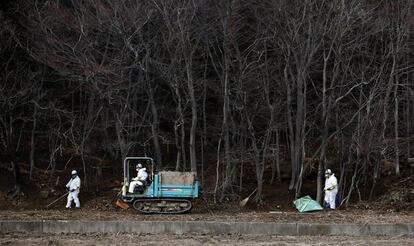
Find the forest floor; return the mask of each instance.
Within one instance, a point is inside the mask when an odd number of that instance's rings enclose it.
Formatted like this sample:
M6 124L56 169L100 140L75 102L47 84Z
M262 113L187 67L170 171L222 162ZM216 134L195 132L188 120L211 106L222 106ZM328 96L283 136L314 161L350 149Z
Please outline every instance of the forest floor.
M293 223L355 223L359 224L370 223L412 223L414 220L414 208L411 203L406 204L406 209L398 210L392 209L393 205L384 204L384 202L362 202L354 203L347 207L343 206L334 211L326 210L308 213L300 213L290 204L282 204L277 197L274 201L269 199L263 204L259 206L251 200L244 208L239 206L238 201L229 201L216 204L208 200L200 198L193 201L193 208L190 213L175 215L146 215L138 213L131 208L125 210L118 208L114 205L117 190L113 189L90 197L86 196L90 193L84 193L81 197L81 209L65 209L66 196L46 210L45 206L55 199L55 197L39 200L36 195L33 200L28 197L23 198L18 201L11 200L7 198L6 193L0 191L0 220L105 220L123 220L146 221L197 221L262 222Z
M244 208L239 207L239 201L248 195L254 188L254 180L245 182L251 185L245 185L241 195L215 203L211 190L205 190L201 193L201 197L193 201L193 209L190 213L179 215L147 215L139 214L132 209L123 210L115 207L114 202L121 185L119 181L113 174L109 174L94 186L81 190L80 198L82 209L65 209L66 199L65 197L47 209L46 206L66 192L64 186L66 182L67 175L62 174L53 178L48 178L48 174L39 172L35 174L36 179L29 181L26 177L22 196L17 200L10 199L6 192L13 187L13 180L12 173L3 168L0 172L0 220L51 220L62 219L77 220L81 219L96 220L139 220L149 221L153 220L212 221L242 221L292 223L414 223L414 174L413 169L406 171L404 177L398 177L392 176L382 181L375 199L358 201L357 197L353 199L347 207L343 204L335 211L321 211L309 213L300 213L292 206L293 196L288 191L288 179L282 179L282 182L273 184L265 183L263 192L264 198L260 204L254 203L254 195ZM314 179L308 179L304 184L303 195L308 194L315 198L313 191L316 185Z
M66 198L65 197L46 210L46 206L66 192L64 186L67 176L63 173L53 178L48 178L47 174L38 173L31 182L26 176L22 196L17 200L11 200L7 193L13 186L13 176L8 170L2 169L0 173L0 220L67 220L144 221L204 221L249 222L298 223L333 224L406 223L414 223L414 176L412 170L403 177L383 179L374 200L368 201L354 198L347 207L342 205L335 211L326 210L308 213L300 213L292 206L293 196L287 191L288 179L282 179L282 182L271 184L265 182L264 191L264 198L258 205L254 200L253 196L244 208L239 207L239 201L248 195L255 186L254 180L247 182L240 195L215 203L211 189L202 191L200 198L193 201L193 209L190 213L178 215L146 215L140 214L130 208L125 210L115 207L114 202L121 185L119 181L111 176L107 176L95 186L91 186L87 189L82 189L80 196L82 209L65 209ZM220 234L208 235L204 234L158 235L131 233L58 233L0 232L0 245L131 245L135 244L144 245L201 245L414 245L414 236L404 236L387 237L379 236L361 236L357 237L343 236L272 236L256 235ZM315 185L314 179L307 179L302 193L316 197L313 192Z

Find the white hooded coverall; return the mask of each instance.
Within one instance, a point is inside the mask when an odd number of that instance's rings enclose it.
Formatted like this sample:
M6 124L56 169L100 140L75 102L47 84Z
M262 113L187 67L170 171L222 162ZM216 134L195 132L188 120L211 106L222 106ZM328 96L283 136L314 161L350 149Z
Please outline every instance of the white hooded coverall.
M133 181L130 183L128 191L129 193L133 193L136 185L143 186L148 176L147 171L146 173L146 168L140 168L138 171L137 177L132 179Z
M69 193L67 199L67 203L66 208L70 208L71 206L73 199L77 208L80 208L80 202L78 196L80 189L81 182L79 177L77 175L75 178L71 178L69 182L68 182L66 186L69 190Z
M335 209L336 207L335 201L337 193L338 193L337 180L337 179L334 174L332 174L326 179L325 184L324 190L325 192L325 202L330 205L328 206L332 209Z

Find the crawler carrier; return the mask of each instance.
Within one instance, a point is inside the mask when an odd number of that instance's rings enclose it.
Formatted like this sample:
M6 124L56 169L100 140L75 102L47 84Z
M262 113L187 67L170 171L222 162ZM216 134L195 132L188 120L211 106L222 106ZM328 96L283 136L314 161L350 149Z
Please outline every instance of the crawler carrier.
M174 214L183 213L190 211L192 207L191 200L198 197L199 189L199 183L195 172L160 171L157 171L154 160L148 157L126 157L123 164L124 170L124 178L121 198L125 202L132 204L134 209L142 213ZM148 176L145 187L141 187L135 188L133 193L128 192L129 185L136 174L135 168L137 163L141 163L147 170Z

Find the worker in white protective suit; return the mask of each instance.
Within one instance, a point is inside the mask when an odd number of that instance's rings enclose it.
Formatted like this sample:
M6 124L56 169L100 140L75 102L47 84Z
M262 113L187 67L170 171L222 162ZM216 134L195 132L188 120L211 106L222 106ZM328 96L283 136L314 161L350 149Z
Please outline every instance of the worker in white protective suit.
M324 190L325 194L325 198L324 198L326 205L327 208L335 209L336 207L336 196L338 192L338 188L337 179L330 169L327 169L325 172L325 178L326 178Z
M131 180L134 180L130 183L128 191L129 193L133 193L136 186L140 186L145 187L146 182L148 175L146 171L146 168L141 165L143 164L138 163L136 167L137 172L137 177L136 177Z
M66 208L70 208L73 200L75 202L76 208L80 208L80 202L78 196L80 191L81 181L77 174L77 171L75 170L74 169L71 173L71 178L67 184L66 187L67 188L69 192L68 191L67 203Z

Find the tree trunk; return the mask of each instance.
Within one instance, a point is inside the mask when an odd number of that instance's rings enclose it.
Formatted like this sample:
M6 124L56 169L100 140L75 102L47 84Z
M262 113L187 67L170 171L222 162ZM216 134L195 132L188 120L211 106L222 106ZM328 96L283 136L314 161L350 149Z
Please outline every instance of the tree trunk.
M178 171L179 171L181 166L182 166L181 161L181 155L182 151L180 141L180 136L181 134L179 132L179 125L178 120L175 120L174 127L175 142L177 150L176 163L175 170Z
M197 105L195 95L194 87L194 83L191 69L192 65L191 57L187 60L186 69L187 77L187 81L189 92L191 104L192 113L192 117L190 133L189 149L190 155L190 159L191 171L193 172L197 172L196 146L196 139L197 117Z
M261 162L260 157L260 153L259 149L257 145L257 141L254 128L252 123L246 111L246 118L248 125L248 130L251 137L251 142L254 153L254 160L256 171L257 190L256 195L256 202L260 201L262 197L263 182L264 166L265 159L265 155L263 152L263 157ZM263 148L264 150L267 148Z
M294 165L295 153L294 136L293 123L291 105L292 101L291 90L288 78L287 67L287 65L284 70L284 75L286 86L287 98L286 102L287 112L287 116L289 143L289 149L291 165L291 178L289 186L290 191L294 187L296 180L296 176L294 175L297 171L296 170L296 166Z
M273 150L272 155L273 153L272 168L272 173L271 184L275 183L274 182L275 176L279 183L281 182L280 169L280 156L279 137L279 129L275 129L275 147Z
M216 170L216 179L214 191L214 203L217 203L217 193L219 184L220 176L220 156L221 140L222 142L221 134L220 136L217 148L217 153Z
M328 126L330 106L328 105L327 92L327 66L330 54L330 51L327 56L324 55L323 79L322 98L322 137L321 149L318 166L317 183L317 195L316 200L322 205L322 193L323 187L324 171L326 168L326 153L328 133Z
M305 111L305 107L304 78L300 74L297 81L297 95L296 102L297 100L296 112L296 116L295 133L294 162L293 160L294 171L292 174L293 181L289 187L290 190L293 190L296 185L299 174L300 169L303 164L304 144L304 139Z
M394 90L394 99L395 103L394 114L394 132L395 136L394 140L395 142L395 171L396 175L400 175L400 168L399 147L398 143L399 143L398 139L399 133L398 134L399 128L399 122L398 115L399 111L398 102L397 91L398 85L395 85Z
M19 164L16 158L17 157L13 157L14 161L12 161L13 172L15 183L14 188L12 192L11 197L13 199L19 199L22 192L22 182L20 168Z
M186 164L185 143L185 124L182 106L182 99L181 94L179 88L178 82L173 83L174 93L177 99L177 104L176 108L177 116L174 127L175 133L177 151L176 166L176 170L179 171L181 166L182 170L186 170Z
M347 207L349 205L349 201L351 197L354 187L357 185L358 179L357 177L359 173L359 164L361 160L361 140L362 142L361 135L362 125L361 123L362 119L362 115L361 111L359 111L356 129L356 137L357 141L356 146L356 158L353 173L349 190L347 195L345 199L345 203ZM363 94L362 87L360 87L360 90L358 103L359 107L362 107L362 102Z
M148 94L151 107L152 117L152 123L151 127L153 143L155 151L156 157L157 167L160 168L162 167L162 160L161 149L159 141L159 128L158 111L155 102L154 97L154 93L152 87L151 82L148 82L149 93Z
M9 194L11 193L11 198L14 199L19 199L22 192L22 187L23 185L21 175L19 162L16 151L17 148L15 142L12 129L13 129L12 124L12 117L10 117L10 123L9 128L10 126L9 134L8 149L9 155L11 158L11 162L13 170L14 180L14 188Z
M223 196L226 191L231 188L232 176L233 175L232 168L230 160L230 148L229 125L229 121L228 117L229 113L229 85L228 70L227 55L227 51L224 52L226 52L224 60L224 67L225 65L224 74L224 87L223 110L223 122L224 144L224 158L226 167L225 178L223 186Z
M37 120L37 107L38 106L34 105L33 118L32 117L33 123L31 134L31 141L30 160L30 165L29 178L31 181L33 172L34 166L34 162L35 144L35 135Z

